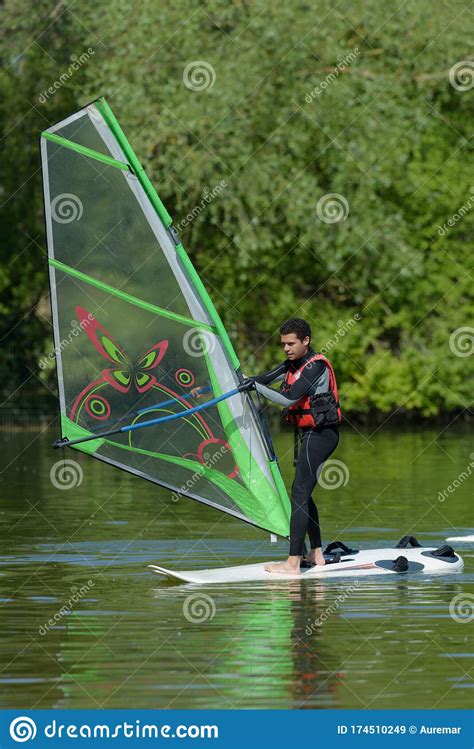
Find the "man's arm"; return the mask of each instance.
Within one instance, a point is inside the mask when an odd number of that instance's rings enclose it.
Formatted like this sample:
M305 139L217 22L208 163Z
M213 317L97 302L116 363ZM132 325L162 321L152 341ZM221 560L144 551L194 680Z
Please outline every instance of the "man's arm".
M269 400L282 406L287 407L295 404L299 399L290 399L284 394L280 392L261 384L257 382L255 384L255 389L262 395Z
M255 378L255 386L256 390L269 400L285 407L294 405L304 396L310 392L314 384L326 371L326 366L324 362L318 360L305 367L302 371L300 378L283 394L263 385Z
M255 382L263 385L267 385L272 382L276 380L284 378L287 370L288 363L285 361L277 367L267 372L257 376L253 378Z

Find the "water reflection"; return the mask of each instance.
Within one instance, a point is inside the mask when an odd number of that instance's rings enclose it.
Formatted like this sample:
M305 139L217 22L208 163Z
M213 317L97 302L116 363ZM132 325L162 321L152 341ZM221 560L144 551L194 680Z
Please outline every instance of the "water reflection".
M183 569L251 563L285 556L286 544L271 545L260 532L191 502L172 503L162 491L79 455L85 480L73 493L55 490L48 479L51 465L58 457L49 450L50 439L18 434L8 438L0 434L1 455L8 470L1 475L0 649L1 706L13 708L81 707L194 708L321 708L470 707L472 654L466 625L452 620L449 607L456 594L473 595L474 569L472 552L463 553L466 565L463 575L397 578L279 581L271 578L263 583L200 587L162 582L145 568L152 562ZM389 545L408 531L436 544L454 533L472 533L467 487L461 487L442 508L435 502L441 476L457 470L427 434L377 436L362 450L360 438L346 435L339 457L351 465L351 484L340 493L328 491L319 498L326 539L342 538L352 545ZM209 596L211 616L201 622L189 619L189 596ZM458 433L442 448L452 456L468 450L468 438ZM418 450L420 458L404 476L399 465L408 465ZM81 590L78 602L70 599Z

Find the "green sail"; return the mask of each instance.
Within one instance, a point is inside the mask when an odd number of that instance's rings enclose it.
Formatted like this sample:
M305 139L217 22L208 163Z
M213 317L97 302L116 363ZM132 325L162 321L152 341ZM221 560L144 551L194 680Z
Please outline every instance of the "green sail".
M62 437L70 439L103 433L119 420L130 424L184 412L178 420L86 442L73 448L281 536L289 535L289 501L278 467L249 394L240 394L188 416L185 411L197 403L188 395L194 386L208 385L208 400L234 389L239 383L240 364L223 325L201 281L171 225L171 219L125 137L107 102L102 98L41 133L41 144L50 280L61 417Z

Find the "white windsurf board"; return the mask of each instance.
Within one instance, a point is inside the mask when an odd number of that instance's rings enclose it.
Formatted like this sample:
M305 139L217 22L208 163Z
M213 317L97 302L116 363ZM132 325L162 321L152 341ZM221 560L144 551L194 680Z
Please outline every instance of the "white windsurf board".
M160 575L183 582L201 584L223 584L243 582L258 582L276 580L312 579L338 577L359 577L371 575L397 575L411 573L446 573L457 572L463 569L463 561L456 553L454 558L434 557L431 554L436 548L420 548L394 548L371 549L344 555L340 562L302 569L299 575L284 573L266 572L264 562L238 566L196 570L173 570L157 565L148 565L151 570ZM401 556L405 557L408 564L407 569L402 572L393 569L394 563Z

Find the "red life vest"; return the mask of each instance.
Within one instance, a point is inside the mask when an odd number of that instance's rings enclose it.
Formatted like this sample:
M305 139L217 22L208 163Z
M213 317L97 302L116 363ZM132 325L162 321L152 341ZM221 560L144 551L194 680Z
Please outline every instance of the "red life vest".
M282 392L286 392L299 378L304 369L313 362L318 361L322 361L326 364L329 374L329 388L328 392L334 395L337 411L337 416L340 423L342 420L342 416L339 404L337 383L333 367L327 358L322 354L317 353L309 359L300 367L294 371L288 369L282 388ZM285 410L285 417L299 428L312 427L318 426L317 419L313 411L311 400L315 396L305 395L298 402Z

